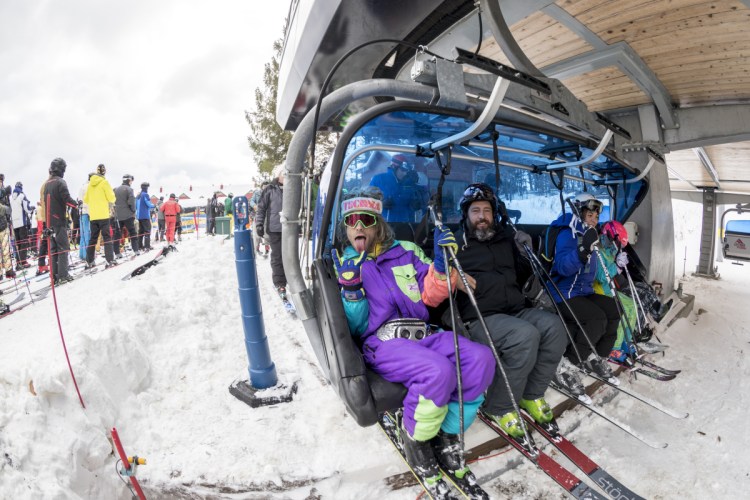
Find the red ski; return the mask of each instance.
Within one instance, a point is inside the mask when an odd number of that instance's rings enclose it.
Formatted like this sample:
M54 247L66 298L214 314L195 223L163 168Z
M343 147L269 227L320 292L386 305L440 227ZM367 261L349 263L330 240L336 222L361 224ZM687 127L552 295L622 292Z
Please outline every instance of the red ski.
M140 500L146 500L146 498L135 475L135 470L139 462L138 457L134 457L134 463L131 467L131 463L125 452L116 429L113 426L111 433L112 438L123 466L123 469L118 472L122 475L129 477L131 483L137 495Z

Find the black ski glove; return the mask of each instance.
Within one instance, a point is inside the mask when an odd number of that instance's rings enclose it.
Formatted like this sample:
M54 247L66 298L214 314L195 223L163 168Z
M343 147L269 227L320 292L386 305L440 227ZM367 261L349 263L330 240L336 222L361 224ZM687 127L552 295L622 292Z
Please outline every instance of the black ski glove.
M584 233L580 244L578 248L578 256L582 263L586 263L590 255L598 244L599 242L598 232L594 227L589 227Z

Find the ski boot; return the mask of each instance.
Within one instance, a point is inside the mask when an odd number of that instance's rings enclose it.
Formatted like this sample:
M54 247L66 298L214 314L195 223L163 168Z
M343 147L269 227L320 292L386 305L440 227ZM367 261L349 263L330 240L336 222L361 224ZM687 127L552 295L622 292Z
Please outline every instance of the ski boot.
M489 496L481 487L478 483L476 477L462 458L463 450L461 449L458 435L445 433L441 429L438 433L430 442L434 454L440 468L465 492L469 494L470 498L477 499L488 500Z
M418 441L409 436L408 432L402 426L400 434L403 444L405 457L407 462L412 469L420 478L424 487L433 498L450 498L450 489L443 477L432 449L430 441Z
M563 356L553 377L553 382L559 387L572 395L579 400L587 404L591 404L591 398L585 393L585 388L580 378L577 373L577 368L573 366L567 358Z
M527 412L534 420L540 426L549 434L555 436L559 433L559 428L554 418L551 408L543 397L534 400L520 399L519 406Z
M49 272L49 266L43 265L39 265L36 274L38 276Z
M605 360L600 357L593 351L584 362L584 366L590 371L614 385L619 385L619 379L616 378Z
M0 299L0 316L2 316L10 312L10 306L9 306L2 301Z
M5 277L9 279L17 277L16 276L16 274L14 270L11 269L7 271L6 270Z
M500 416L488 415L506 434L515 439L524 439L524 433L520 423L519 415L515 411L511 411Z

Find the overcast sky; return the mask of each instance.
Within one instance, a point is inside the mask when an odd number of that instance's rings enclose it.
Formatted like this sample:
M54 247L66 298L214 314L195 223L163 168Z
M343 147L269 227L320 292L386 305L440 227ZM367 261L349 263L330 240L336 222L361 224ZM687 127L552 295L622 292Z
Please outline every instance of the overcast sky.
M107 165L107 178L114 187L120 184L123 174L133 174L136 186L148 180L153 194L161 184L167 191L189 184L249 183L257 171L246 140L250 130L243 113L254 106L254 90L262 85L263 68L273 55L272 43L281 36L290 0L263 2L252 0L131 0L126 2L87 0L1 0L0 7L0 170L9 185L22 180L26 194L35 202L53 157L63 157L68 165L65 178L74 194L99 163Z

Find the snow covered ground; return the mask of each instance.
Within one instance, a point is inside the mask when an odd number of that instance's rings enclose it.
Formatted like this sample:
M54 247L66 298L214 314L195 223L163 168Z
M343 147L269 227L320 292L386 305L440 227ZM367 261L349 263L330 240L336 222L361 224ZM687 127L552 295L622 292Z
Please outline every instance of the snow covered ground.
M229 395L228 387L236 378L248 376L234 262L233 240L191 237L163 262L136 279L121 281L123 274L148 259L146 255L118 268L75 281L58 290L57 297L65 341L86 408L80 406L65 360L51 297L0 321L0 499L128 499L131 494L116 472L108 430L116 426L127 452L148 458L138 472L148 498L415 499L420 491L416 486L393 491L383 479L407 470L377 427L359 428L324 381L299 320L286 315L271 287L269 260L259 258L258 267L266 332L281 382L299 383L292 403L253 409ZM682 279L685 292L697 295L693 314L676 322L661 338L672 348L655 362L684 371L673 382L661 383L643 377L622 383L691 416L677 420L606 388L596 393L595 401L646 436L670 443L665 450L653 450L583 409L566 412L559 422L564 432L605 469L642 496L654 499L744 498L750 464L745 426L750 370L744 351L750 341L750 312L747 307L750 267L719 263L720 281L687 277ZM565 498L560 488L512 451L481 460L472 466L493 498ZM690 217L676 216L675 235L690 233ZM466 436L470 445L488 436L478 422ZM559 458L553 448L544 449Z

